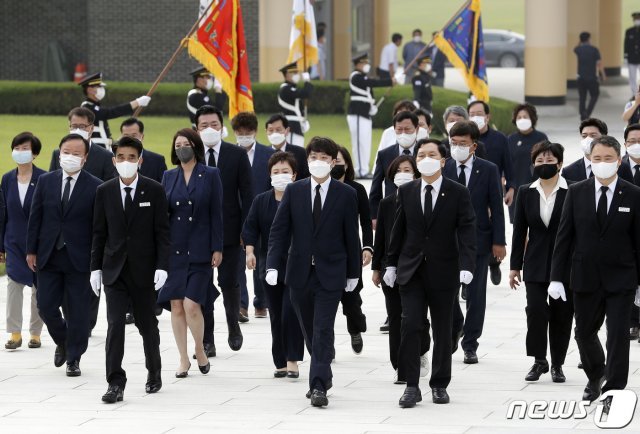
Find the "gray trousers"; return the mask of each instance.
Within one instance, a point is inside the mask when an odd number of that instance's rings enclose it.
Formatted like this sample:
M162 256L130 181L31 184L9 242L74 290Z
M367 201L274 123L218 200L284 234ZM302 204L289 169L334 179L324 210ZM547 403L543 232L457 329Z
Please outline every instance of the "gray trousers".
M6 314L7 330L8 333L21 333L23 318L23 293L25 285L16 282L8 277ZM39 316L36 299L36 288L35 285L31 288L31 301L30 334L36 336L40 336L43 326L43 322Z

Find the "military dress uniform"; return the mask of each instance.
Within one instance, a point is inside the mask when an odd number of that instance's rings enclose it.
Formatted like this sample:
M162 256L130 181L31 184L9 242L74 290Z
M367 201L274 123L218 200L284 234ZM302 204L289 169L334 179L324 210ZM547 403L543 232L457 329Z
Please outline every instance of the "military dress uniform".
M287 138L287 142L295 145L304 147L304 134L308 131L310 126L301 109L301 101L310 97L313 87L308 78L308 74L303 74L307 77L301 89L295 82L286 80L281 85L278 92L278 102L282 112L288 120L290 132ZM292 62L279 70L286 76L287 73L298 73L297 62Z
M206 70L206 68L199 67L191 72L194 82L194 87L188 92L186 104L192 126L195 127L195 115L198 109L205 105L211 105L223 111L226 104L226 96L219 81L213 77L211 73ZM207 88L202 88L195 86L195 81L200 77L209 77L213 79L210 86L215 89L214 96L210 96Z
M638 90L637 75L638 71L640 68L640 26L635 25L632 27L627 29L625 33L624 44L624 58L628 64L629 83L631 90L632 99ZM634 20L640 20L640 12L634 12L632 16Z
M411 80L414 97L414 104L418 108L422 108L432 114L432 105L433 95L431 79L432 80L430 69L431 62L429 57L424 57L419 61L420 65Z

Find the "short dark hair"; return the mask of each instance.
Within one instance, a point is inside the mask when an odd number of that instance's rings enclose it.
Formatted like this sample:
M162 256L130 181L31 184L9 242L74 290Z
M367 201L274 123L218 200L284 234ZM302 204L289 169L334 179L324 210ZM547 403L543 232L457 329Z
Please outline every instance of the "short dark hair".
M81 135L73 133L72 134L68 134L64 136L61 140L59 144L59 150L63 144L71 140L75 140L78 139L82 141L84 143L85 147L85 154L88 154L90 149L90 144L88 140L84 139Z
M608 147L613 148L618 156L622 155L621 154L621 146L619 142L612 136L604 135L594 139L591 143L590 153L592 153L595 146L599 144Z
M339 151L339 146L331 139L327 137L314 136L308 144L306 150L308 158L311 152L322 152L328 155L333 159L336 159Z
M427 124L429 126L433 125L432 124L432 117L430 113L423 108L418 108L420 109L415 109L414 112L415 113L417 117L424 116Z
M419 150L423 145L431 143L435 144L437 146L439 154L440 154L441 158L446 158L447 156L447 148L440 140L428 138L426 139L422 139L417 142L416 147Z
M422 30L420 29L414 29L412 33L412 35L416 35L414 34L418 33L422 34Z
M597 128L602 135L608 135L608 128L607 124L603 121L599 119L595 118L589 118L584 120L580 123L579 130L580 134L584 128L590 126Z
M119 149L121 147L130 147L136 149L139 158L142 154L143 150L143 145L141 141L135 138L127 136L123 136L117 143L116 149Z
M223 119L223 112L216 107L209 105L204 105L199 108L196 112L195 117L195 121L196 129L199 121L199 118L203 115L213 114L217 115L222 126L224 124Z
M245 128L251 131L257 131L258 125L258 120L256 114L253 112L244 111L246 112L240 112L235 115L231 121L231 126L234 131Z
M294 155L288 152L281 151L277 151L272 154L268 161L267 168L268 166L268 172L270 175L272 167L276 164L281 162L288 163L291 167L294 173L297 173L297 163Z
M419 178L420 174L414 157L410 155L401 155L396 158L392 161L388 167L386 175L388 180L393 183L395 175L398 171L400 165L405 162L409 162L411 164L414 174L414 178Z
M178 137L185 137L193 147L195 156L197 162L204 162L204 145L198 133L190 128L185 128L176 132L173 138L171 146L171 162L175 165L179 165L180 161L177 156L175 149L175 142Z
M394 43L402 40L403 38L401 34L399 33L394 33L391 39Z
M634 123L636 124L631 124L626 127L624 133L624 139L626 142L629 133L632 131L640 130L640 124L638 123Z
M11 144L11 150L25 143L29 142L31 146L31 151L33 155L39 155L41 151L42 147L41 141L34 135L30 132L22 132L13 138Z
M416 108L412 101L408 100L404 99L406 100L400 100L395 103L393 107L393 116L395 116L398 112L403 111L412 111Z
M488 115L490 114L490 106L484 101L480 100L476 100L469 103L467 107L467 112L469 112L471 107L474 105L478 104L482 104L485 114Z
M586 32L581 32L579 36L580 42L584 42L582 43L589 41L590 37L591 37L590 33L585 31Z
M515 126L517 116L520 111L526 111L530 118L533 129L536 125L538 120L537 110L535 106L529 103L525 102L516 106L513 111L512 118L512 122Z
M346 164L345 175L345 181L355 181L355 171L353 167L353 161L349 151L346 147L338 145L339 147L339 152L341 153Z
M409 119L416 128L418 127L418 123L419 121L417 115L411 111L402 111L395 115L393 119L393 126L395 127L396 124L404 120Z
M122 122L120 126L120 131L122 132L123 127L128 127L133 125L137 125L139 129L140 133L144 133L144 124L142 121L135 117L130 117Z
M557 143L553 143L548 140L544 140L537 143L532 147L531 154L531 161L533 165L537 157L542 154L549 152L555 157L556 157L559 163L563 163L563 158L564 148L561 144Z
M86 118L90 124L94 124L95 120L95 116L93 112L93 111L83 107L78 107L71 109L68 114L68 120L70 121L73 116Z
M449 137L460 136L464 136L469 135L475 143L479 139L480 133L479 129L476 123L472 121L466 120L462 120L456 122L451 128L449 132Z
M281 113L277 113L270 116L268 120L265 123L265 129L267 129L269 125L278 121L282 122L284 128L289 128L289 124L288 120L285 115Z

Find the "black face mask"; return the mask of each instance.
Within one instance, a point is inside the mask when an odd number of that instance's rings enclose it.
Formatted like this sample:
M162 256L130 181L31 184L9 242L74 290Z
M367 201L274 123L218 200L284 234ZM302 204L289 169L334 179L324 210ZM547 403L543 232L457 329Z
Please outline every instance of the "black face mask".
M534 174L539 178L546 180L553 178L558 172L558 168L557 164L549 163L551 164L545 164L539 165L534 167Z
M344 165L335 165L332 169L330 173L331 177L335 179L341 179L345 174L346 170L346 166Z
M194 158L194 149L190 146L183 146L181 147L176 149L175 151L178 158L182 163L186 163L190 161Z

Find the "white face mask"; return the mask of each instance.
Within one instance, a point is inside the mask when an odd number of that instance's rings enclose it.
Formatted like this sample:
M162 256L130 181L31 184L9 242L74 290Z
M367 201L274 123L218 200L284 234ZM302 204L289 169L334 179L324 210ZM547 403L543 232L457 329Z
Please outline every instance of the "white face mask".
M422 41L422 37L420 36L415 36L414 35L413 40L416 43L420 43Z
M420 127L419 127L417 131L416 140L417 141L424 139L428 139L429 137L429 132L426 128Z
M427 63L424 67L424 71L429 72L431 72L432 68L432 64L431 63Z
M60 166L65 172L70 173L75 173L81 170L83 163L83 158L79 157L68 154L60 154L59 160Z
M25 164L29 163L33 160L33 156L32 151L28 150L15 150L15 148L12 152L12 157L14 161L18 164Z
M402 148L407 149L415 143L417 135L415 132L411 134L400 134L396 136L398 144L402 147Z
M519 131L527 131L532 128L532 122L530 119L522 118L516 120L516 127L517 127Z
M362 67L362 71L364 74L368 74L370 72L371 66L370 64L366 64Z
M588 137L581 139L580 145L581 143L581 148L584 155L589 155L591 152L591 144L594 138Z
M609 162L611 163L606 162L592 163L591 168L593 175L600 179L606 179L610 178L615 175L618 169L618 162Z
M291 80L292 82L297 84L300 80L301 77L299 73L297 73L292 75Z
M455 122L451 122L447 123L445 127L445 128L448 135L450 131L453 126L457 122L453 121Z
M126 179L134 177L137 172L139 167L137 162L122 161L124 162L116 162L115 166L118 173L120 177Z
M474 116L469 119L474 122L475 122L479 129L481 129L486 125L485 118L482 116Z
M85 139L85 140L89 140L89 132L86 131L78 128L75 129L70 131L70 134L75 134L79 135Z
M214 83L213 79L209 78L210 79L207 79L205 86L206 89L209 90L213 88Z
M249 135L247 136L236 136L237 142L238 145L245 148L250 148L255 142L255 136L253 135Z
M418 169L422 175L427 176L431 176L438 172L441 168L441 160L429 158L430 157L426 157L416 164Z
M470 154L470 148L465 146L457 146L457 145L451 147L451 157L458 162L462 163L468 159Z
M310 174L316 178L325 178L330 174L331 170L331 165L325 161L319 160L315 160L308 163Z
M405 184L414 180L414 177L412 173L400 172L398 172L394 177L394 184L398 187L399 187Z
M228 137L228 131L226 127L227 126L223 126L221 133L221 139L226 139L224 138Z
M634 20L634 25L636 26L640 26L640 20Z
M270 144L275 145L273 146L282 144L285 140L285 135L281 133L275 132L273 133L268 135L267 137Z
M209 146L211 147L217 145L221 140L221 132L210 127L208 127L201 131L200 132L200 136L205 146Z
M280 191L284 191L287 185L293 182L292 174L288 174L284 173L285 174L276 174L271 176L271 184L275 190Z
M104 87L98 87L96 90L95 96L96 100L100 101L101 100L105 97L106 92Z
M631 157L636 158L640 158L640 144L634 144L627 147L627 152Z

